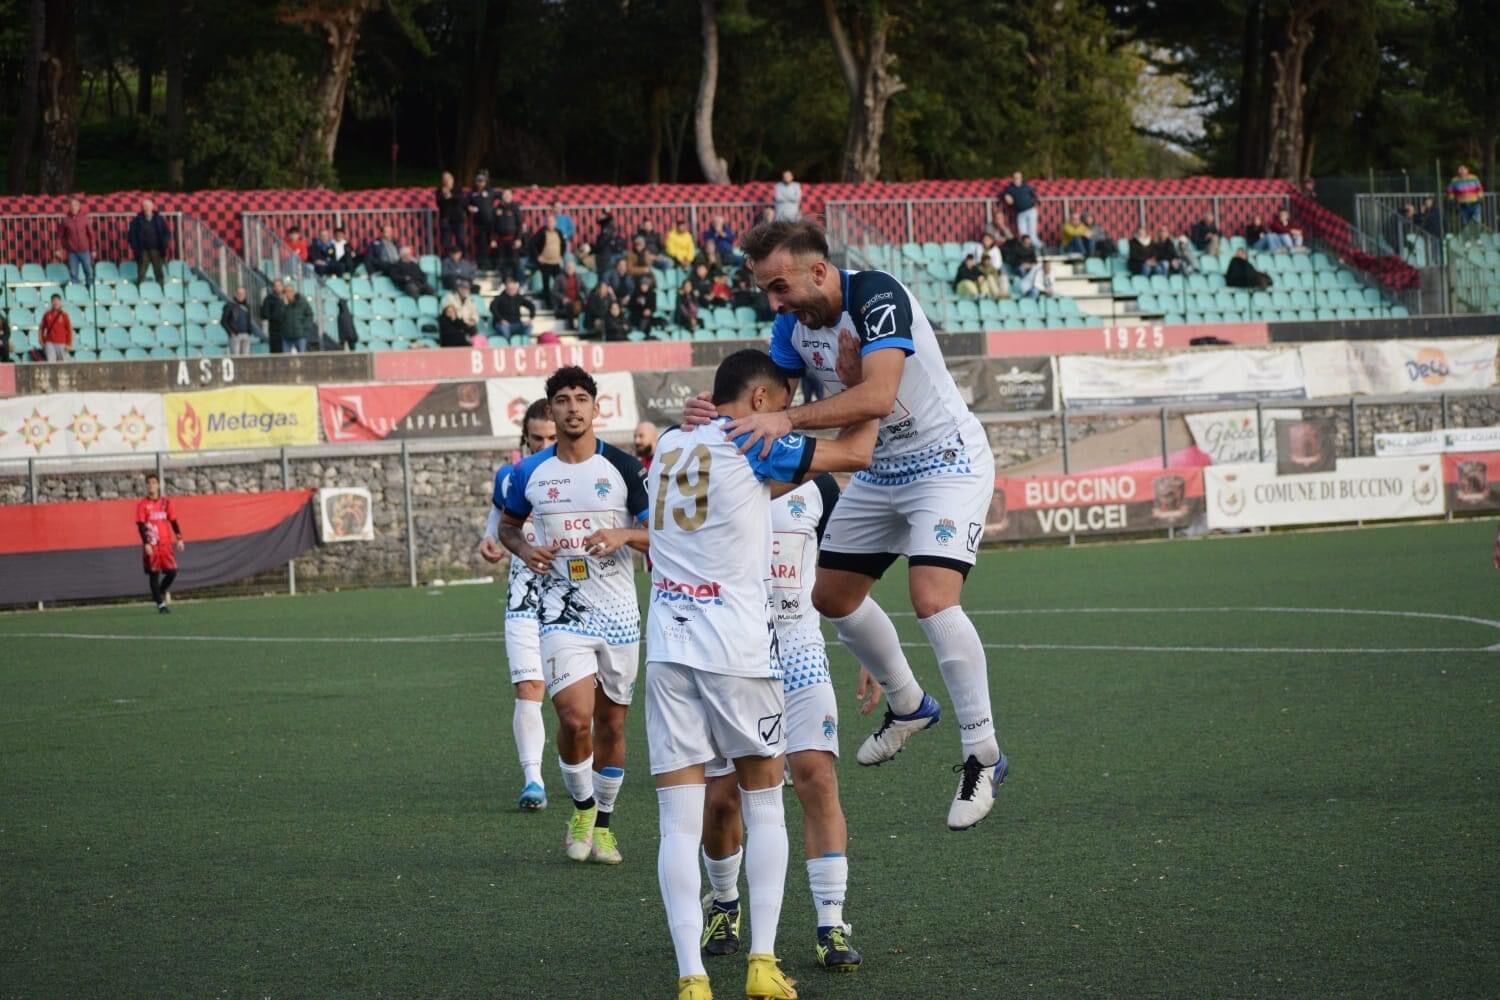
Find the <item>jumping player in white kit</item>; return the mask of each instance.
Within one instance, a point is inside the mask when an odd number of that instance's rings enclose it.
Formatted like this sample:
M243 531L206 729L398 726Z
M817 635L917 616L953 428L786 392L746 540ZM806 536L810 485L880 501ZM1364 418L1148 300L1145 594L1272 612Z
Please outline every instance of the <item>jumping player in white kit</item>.
M571 366L558 369L546 382L547 397L558 434L557 443L527 458L514 471L506 492L499 540L542 578L539 625L543 677L558 717L558 750L563 780L575 807L564 837L565 852L571 860L615 864L622 859L610 822L624 774L625 717L633 695L638 667L639 615L632 557L620 550L626 546L646 550L646 497L639 460L597 439L592 426L598 415L596 382L582 368ZM530 517L537 543L527 541L523 527Z
M813 602L860 664L884 688L888 703L883 723L856 751L860 765L877 765L892 759L914 734L938 723L942 707L916 682L891 619L869 596L870 589L896 559L907 557L911 600L955 706L961 743L960 782L946 818L950 830L970 829L988 814L1009 767L995 737L984 645L960 603L963 582L974 563L994 485L994 462L983 427L965 405L946 366L932 328L909 290L888 273L842 271L829 263L826 237L813 222L762 222L746 234L741 247L777 315L772 334L771 356L787 375L815 378L826 391L823 399L779 412L759 412L731 421L725 432L763 452L776 439L799 430L846 427L871 418L882 425L871 466L854 476L823 537ZM716 409L700 399L688 401L683 422L693 424L712 417Z
M679 971L679 1000L707 1000L712 994L700 951L702 925L698 855L704 824L705 764L720 758L734 763L747 831L744 849L751 926L745 995L750 998L794 999L796 991L777 965L774 950L789 854L782 799L783 751L787 741L781 655L773 611L771 481L796 482L818 472L860 469L868 463L877 427L869 420L825 442L793 434L776 439L766 455L741 453L717 421L691 429L673 428L659 438L649 486L652 581L647 630L646 722L652 770L658 791L660 835L658 877ZM791 395L785 375L765 353L748 349L729 356L716 372L713 398L726 418L785 406Z
M863 959L850 943L851 929L842 918L848 882L847 827L839 796L836 768L838 754L838 710L819 618L811 602L820 539L840 495L837 481L827 473L773 501L772 600L786 706L787 760L804 817L804 845L807 873L816 915L815 954L823 968L837 972L856 972ZM703 853L711 887L702 944L705 955L726 955L738 952L741 917L738 896L742 825L738 791L729 762L716 761L709 765Z
M517 803L521 810L540 810L546 808L547 800L541 764L545 734L542 711L545 692L540 655L538 620L541 580L519 557L512 557L508 572L505 620L505 650L510 679L517 695L513 712L513 734L523 775L523 787ZM480 544L480 554L489 563L497 563L507 554L498 539L505 492L509 484L514 467L508 463L495 472L491 506L484 536ZM546 399L538 399L529 406L522 421L521 450L529 456L555 443L557 436ZM528 525L524 530L528 541L536 545L535 532Z

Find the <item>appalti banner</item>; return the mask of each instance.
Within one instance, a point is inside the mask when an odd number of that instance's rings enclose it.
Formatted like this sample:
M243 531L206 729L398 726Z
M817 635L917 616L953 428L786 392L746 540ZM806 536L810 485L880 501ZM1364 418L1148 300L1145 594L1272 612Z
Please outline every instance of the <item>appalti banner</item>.
M1485 389L1495 384L1496 338L1442 339L1310 342L1299 346L1309 398L1317 398L1368 394L1391 395Z
M986 540L1023 540L1085 534L1113 534L1183 528L1204 511L1203 477L1201 468L1168 468L1151 471L1122 471L1010 478L998 477L986 525Z
M485 383L477 381L341 385L319 386L318 397L324 435L327 441L335 443L358 441L468 436L490 437L493 433Z
M1273 464L1212 465L1203 469L1210 528L1240 528L1329 523L1435 516L1444 513L1442 465L1438 458L1424 459L1355 458L1339 460L1336 471L1279 477Z
M491 425L496 436L508 437L512 432L519 434L525 411L533 401L545 395L545 377L487 379L485 383ZM599 415L595 422L595 432L603 434L631 434L640 421L632 373L622 372L593 373L598 389Z
M1224 464L1265 461L1274 463L1277 457L1275 431L1275 420L1300 420L1303 412L1298 409L1264 409L1259 413L1260 432L1257 436L1257 411L1248 408L1184 415L1196 447L1210 457L1212 464Z
M1500 451L1500 427L1479 427L1404 433L1377 433L1374 439L1376 456L1381 457L1391 457L1440 454L1450 452L1473 452Z
M142 453L166 450L165 422L162 398L154 393L78 393L18 397L0 401L0 459L16 459Z
M188 393L173 393L165 395L168 445L172 451L182 451L310 445L318 443L318 415L317 392L314 387L257 386Z
M1300 359L1296 351L1252 350L1221 350L1148 359L1131 359L1102 356L1065 356L1058 359L1059 378L1064 401L1071 407L1095 407L1235 401L1257 399L1302 399L1306 396Z
M1449 510L1455 512L1500 510L1500 451L1445 454L1441 456L1444 484Z

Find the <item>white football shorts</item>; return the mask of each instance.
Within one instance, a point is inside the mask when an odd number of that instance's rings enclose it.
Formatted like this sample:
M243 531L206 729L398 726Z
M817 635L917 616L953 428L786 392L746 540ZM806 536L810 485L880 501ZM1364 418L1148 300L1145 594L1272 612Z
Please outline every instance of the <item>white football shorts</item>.
M678 664L653 661L647 664L645 707L651 774L662 774L721 758L731 760L746 757L775 757L782 753L786 742L784 693L780 679L754 678L711 673Z
M785 753L790 755L806 751L823 751L839 757L838 730L838 713L836 696L831 683L818 683L803 687L785 696L785 719L787 739ZM710 762L705 766L706 777L715 778L734 773L734 765L722 757Z
M533 616L522 618L506 618L504 631L505 651L511 684L526 681L543 681L540 651L538 619Z
M586 678L595 677L599 690L611 701L621 705L629 705L632 701L639 665L638 654L639 644L610 645L601 638L554 630L541 636L540 647L543 675L549 697L555 697L558 692Z

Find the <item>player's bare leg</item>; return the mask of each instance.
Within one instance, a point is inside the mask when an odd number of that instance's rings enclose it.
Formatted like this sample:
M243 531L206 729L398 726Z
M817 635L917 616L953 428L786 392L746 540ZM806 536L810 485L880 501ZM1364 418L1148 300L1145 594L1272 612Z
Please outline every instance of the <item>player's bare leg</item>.
M558 717L557 745L563 782L575 806L565 837L565 849L569 858L578 861L587 861L592 851L597 808L594 793L593 733L595 713L595 677L587 675L555 693L552 700Z
M888 708L880 728L860 745L855 759L864 766L877 765L892 759L916 733L937 724L941 716L941 706L922 690L909 665L893 622L869 594L875 579L862 573L819 566L812 596L815 609L834 626L840 641L885 690Z
M849 941L850 927L844 922L842 911L848 884L847 826L840 800L834 754L821 750L807 750L791 754L788 758L796 792L804 814L804 845L808 878L817 920L816 952L822 965L830 971L853 972L859 968L862 958Z
M597 811L594 826L594 837L590 858L598 863L617 864L622 860L614 834L610 829L610 822L624 775L626 706L616 703L600 691L595 695L593 721L593 768L592 783Z
M708 779L705 804L702 849L704 863L709 875L710 891L703 901L707 911L701 942L704 953L711 956L731 955L739 951L741 918L738 887L738 880L743 854L743 827L737 775L732 773Z
M518 804L522 810L540 810L546 807L545 786L542 775L541 762L545 736L542 708L545 697L545 684L538 680L525 680L514 683L515 703L513 711L513 732L520 764L523 771L523 789Z
M972 622L960 605L964 575L950 567L918 563L909 567L909 586L913 609L935 655L959 725L962 758L955 770L961 773L958 791L949 810L948 825L952 830L968 829L983 819L992 808L996 789L1004 782L1009 765L997 744L991 706L985 648Z

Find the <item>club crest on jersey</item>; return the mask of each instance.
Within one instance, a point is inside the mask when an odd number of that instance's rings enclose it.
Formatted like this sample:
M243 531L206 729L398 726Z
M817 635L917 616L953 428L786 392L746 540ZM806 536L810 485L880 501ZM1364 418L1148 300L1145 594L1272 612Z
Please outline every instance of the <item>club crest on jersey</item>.
M606 499L612 490L612 483L606 478L600 478L595 482L594 487L597 496L602 500Z
M826 715L822 723L822 729L825 739L833 740L837 736L837 723L834 717L831 715Z
M934 531L936 539L939 543L946 545L956 536L957 531L955 522L951 519L944 518L938 521L934 526Z
M801 496L794 495L789 498L787 505L788 510L792 517L800 519L805 514L807 507L806 503Z

